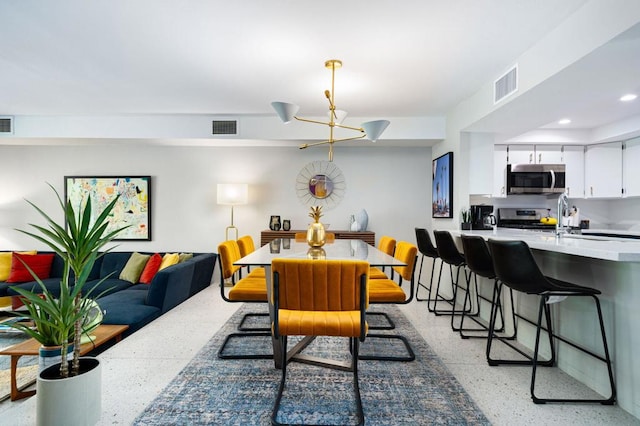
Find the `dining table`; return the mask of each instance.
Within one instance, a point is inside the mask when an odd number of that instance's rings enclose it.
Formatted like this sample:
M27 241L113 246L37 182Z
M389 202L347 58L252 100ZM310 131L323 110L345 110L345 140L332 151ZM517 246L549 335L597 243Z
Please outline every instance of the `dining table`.
M235 262L234 265L245 267L264 267L266 277L270 319L273 321L274 308L271 302L271 262L277 258L327 260L365 260L373 267L381 268L407 265L405 263L383 252L377 248L359 239L350 240L346 239L338 239L328 242L321 247L311 247L306 240L280 238L274 240ZM292 359L312 364L329 366L341 369L348 369L346 365L326 360L322 360L299 354L313 339L303 339L287 353L287 362ZM281 368L281 357L282 353L279 341L272 336L274 360L276 368Z

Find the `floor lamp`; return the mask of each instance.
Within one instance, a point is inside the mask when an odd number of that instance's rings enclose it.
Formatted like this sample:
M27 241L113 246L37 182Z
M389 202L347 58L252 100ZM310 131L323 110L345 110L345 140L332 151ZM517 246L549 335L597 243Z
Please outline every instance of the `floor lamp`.
M217 205L231 205L231 222L230 226L226 227L226 240L229 240L229 235L230 231L235 231L235 239L238 240L238 229L234 225L234 220L233 209L235 205L243 205L248 203L248 184L217 184Z

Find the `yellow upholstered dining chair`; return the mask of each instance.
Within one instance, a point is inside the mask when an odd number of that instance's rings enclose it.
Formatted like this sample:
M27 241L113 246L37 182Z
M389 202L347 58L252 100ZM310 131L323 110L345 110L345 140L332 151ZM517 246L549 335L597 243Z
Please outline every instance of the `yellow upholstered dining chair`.
M272 413L272 424L280 424L277 419L287 375L287 336L332 336L349 338L352 355L351 365L340 368L353 372L353 376L357 415L360 424L364 424L364 417L360 395L358 377L358 364L359 342L364 341L367 332L366 313L368 302L368 262L359 260L327 260L285 259L279 258L272 261L274 314L272 328L274 337L279 340L281 347L282 374Z
M237 242L239 249L241 258L247 256L255 251L255 246L253 238L249 235L246 235L239 238ZM261 267L254 268L253 270L247 265L247 271L251 272L253 276L265 276L265 268Z
M218 245L218 258L220 262L220 289L223 300L234 303L268 303L266 280L264 272L260 273L252 271L244 278L239 278L240 267L233 264L242 257L238 244L235 240L228 240ZM246 313L238 326L241 333L231 333L226 338L218 352L219 357L225 359L267 359L272 358L273 354L251 354L229 355L224 354L224 350L231 339L246 337L253 338L257 337L270 336L270 327L244 327L244 321L250 317L268 317L268 313ZM231 284L227 295L225 281Z
M295 240L299 242L305 242L307 236L306 232L298 232L293 236L295 236ZM327 242L331 242L335 241L335 233L327 232L325 232L325 241Z
M413 298L415 283L414 274L417 261L417 246L405 241L401 241L397 243L394 254L394 258L404 263L407 266L393 266L393 270L397 275L397 282L393 279L372 279L369 283L369 299L371 304L408 304ZM414 361L415 355L408 341L404 336L387 334L377 334L369 333L368 338L398 339L403 342L407 351L408 356L387 356L361 355L360 359L399 361ZM391 325L391 327L380 327L377 329L386 328L395 328L395 324L387 315L383 313ZM406 282L411 283L407 293L401 286Z
M382 236L379 241L378 248L381 251L393 257L395 251L396 243L396 239L389 236ZM390 279L385 272L385 268L371 267L369 275L370 279ZM391 269L392 273L391 278L393 278L393 269Z

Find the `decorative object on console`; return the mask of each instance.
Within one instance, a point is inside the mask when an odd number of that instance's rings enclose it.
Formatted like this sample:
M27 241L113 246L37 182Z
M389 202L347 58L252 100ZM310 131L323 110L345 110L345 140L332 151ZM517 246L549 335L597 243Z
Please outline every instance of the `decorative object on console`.
M282 229L285 231L289 231L291 229L290 220L285 220L287 219L283 220Z
M471 230L472 226L471 219L471 212L469 209L463 208L460 213L461 225L461 229L464 230Z
M323 161L315 161L305 165L299 173L296 180L296 192L299 199L303 204L309 206L314 205L321 206L328 209L335 207L342 199L346 190L346 181L341 171L333 162Z
M437 158L432 163L432 218L453 218L453 152L449 152Z
M90 196L94 201L95 214L100 214L104 209L115 197L119 195L119 199L111 217L109 218L107 232L120 228L126 227L115 240L151 240L151 176L124 176L65 176L65 200L69 200L76 210Z
M280 230L281 225L280 220L280 216L274 215L273 214L270 218L270 222L269 227L272 231L276 231Z
M226 228L225 235L226 240L229 240L229 231L235 231L235 238L237 241L238 235L238 228L234 226L233 215L235 205L244 205L248 203L248 184L238 183L240 184L217 184L217 205L231 205L231 224Z
M299 149L304 149L308 147L329 144L329 162L333 161L333 143L359 139L368 139L375 143L389 124L389 120L379 120L362 123L361 127L354 127L341 124L348 112L337 110L334 102L335 92L334 84L335 80L335 70L342 67L342 61L335 59L330 59L325 62L325 67L331 70L331 90L325 90L324 94L329 103L329 122L310 119L302 118L295 115L299 109L298 105L282 102L272 102L271 104L281 120L285 123L289 123L294 119L300 121L329 126L329 138L324 141L300 145ZM360 132L357 136L341 138L336 139L334 136L334 128L340 128Z
M323 225L319 220L322 215L322 206L311 207L311 211L309 214L310 217L314 219L314 223L310 225L307 231L307 242L310 246L315 248L322 247L325 243L325 229Z

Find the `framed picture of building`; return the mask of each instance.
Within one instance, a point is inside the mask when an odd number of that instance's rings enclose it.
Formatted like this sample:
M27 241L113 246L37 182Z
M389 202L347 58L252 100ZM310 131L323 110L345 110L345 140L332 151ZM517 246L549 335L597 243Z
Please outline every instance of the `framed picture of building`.
M151 240L151 176L65 176L65 199L70 201L75 209L82 208L90 196L93 210L92 217L97 217L108 204L118 195L120 196L114 208L107 232L125 226L129 226L119 233L117 240Z
M433 160L432 165L432 218L453 218L453 152L449 152Z

